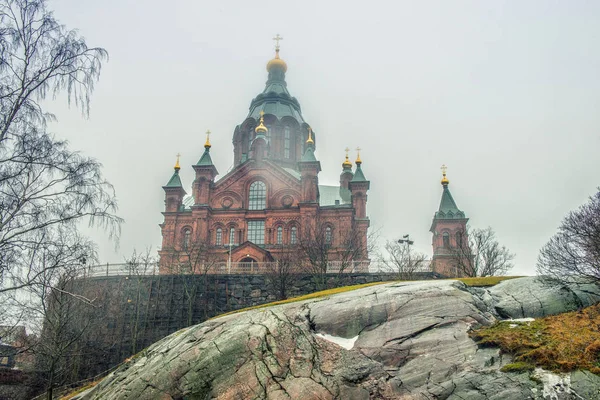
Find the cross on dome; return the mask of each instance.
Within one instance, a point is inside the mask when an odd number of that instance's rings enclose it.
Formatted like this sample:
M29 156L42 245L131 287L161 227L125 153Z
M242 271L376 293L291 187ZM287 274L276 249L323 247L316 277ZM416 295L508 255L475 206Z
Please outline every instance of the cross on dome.
M280 40L283 40L283 36L282 38L278 33L273 39L275 42L276 40L276 48L275 46L276 51L279 51L280 47L280 43L279 45Z

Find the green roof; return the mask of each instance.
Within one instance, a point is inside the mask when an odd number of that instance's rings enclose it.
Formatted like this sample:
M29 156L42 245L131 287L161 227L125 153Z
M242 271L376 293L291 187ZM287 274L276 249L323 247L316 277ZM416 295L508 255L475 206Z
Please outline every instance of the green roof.
M274 68L269 72L269 76L264 90L252 100L249 110L248 116L257 120L260 118L260 111L273 115L280 119L286 116L294 117L301 125L304 121L301 112L301 108L297 99L291 96L287 88L287 84L285 80L285 72L278 68Z
M205 151L199 160L196 165L201 166L212 166L214 165L212 161L211 157L209 153L209 148L205 148Z
M314 154L314 149L313 147L309 145L306 149L302 157L301 162L317 162L317 160Z
M179 175L179 169L175 169L175 171L172 176L168 182L165 186L166 187L182 187L182 183L180 178Z
M434 219L462 219L466 218L464 212L458 209L458 208L448 188L448 185L444 185L442 196L438 212L435 213Z
M357 163L357 167L351 182L367 182L367 180L362 171L360 163Z

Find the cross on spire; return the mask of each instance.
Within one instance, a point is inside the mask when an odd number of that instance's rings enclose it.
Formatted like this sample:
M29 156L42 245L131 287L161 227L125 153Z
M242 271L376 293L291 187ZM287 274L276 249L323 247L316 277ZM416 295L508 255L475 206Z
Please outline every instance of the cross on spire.
M346 158L348 158L348 154L350 150L347 146L345 149L346 154Z
M444 176L446 175L447 167L444 163L440 168Z
M209 149L211 146L209 138L210 134L211 136L211 132L212 131L208 130L206 132L206 141L204 147L207 149Z
M278 51L279 51L280 47L279 41L284 39L278 33L273 39L275 42L276 40L276 45L275 50Z
M181 169L180 168L180 162L179 164L181 154L179 153L177 153L176 158L177 156L175 167L173 167L177 170Z

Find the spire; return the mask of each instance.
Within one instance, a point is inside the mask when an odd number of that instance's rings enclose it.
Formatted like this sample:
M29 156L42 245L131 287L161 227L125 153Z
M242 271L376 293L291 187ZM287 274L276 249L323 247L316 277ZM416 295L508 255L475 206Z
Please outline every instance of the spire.
M367 182L367 180L362 171L361 164L362 166L362 161L360 158L360 147L357 147L357 158L355 162L356 166L356 170L354 174L354 176L351 182Z
M464 212L459 209L456 204L452 196L448 187L449 181L446 176L447 167L443 164L441 168L443 176L441 183L443 187L443 191L441 199L439 208L434 217L434 219L462 219L466 218Z
M312 129L309 125L308 127L308 138L306 142L308 145L313 146L314 146L314 140L312 138Z
M306 142L306 148L303 155L301 159L301 162L318 162L318 161L315 156L314 140L312 138L312 129L309 125L308 128L308 138Z
M443 164L440 169L442 170L443 177L441 181L441 183L443 186L447 186L449 183L449 181L446 176L447 166L444 164Z
M345 160L342 164L343 170L350 170L351 173L352 164L349 160L349 156L348 151L349 153L349 149L347 146L345 149L346 154L345 156Z
M167 188L182 188L182 183L179 174L180 168L179 161L180 155L178 152L176 163L174 167L174 172L172 176L168 182L164 187Z
M211 134L210 130L207 130L206 135L206 141L204 145L205 150L203 154L199 160L196 165L199 166L212 166L214 165L212 161L211 157L209 153L212 146L211 145L209 139L210 134Z
M267 132L267 128L264 125L264 114L265 114L263 110L261 110L260 113L260 124L255 128L255 132L258 134L264 134Z
M210 140L209 142L209 137L212 131L208 130L206 132L206 141L204 145L204 146L206 149L210 149L211 147Z
M180 162L179 164L180 157L180 153L179 153L175 156L177 157L175 166L174 167L175 171L179 171L180 169Z

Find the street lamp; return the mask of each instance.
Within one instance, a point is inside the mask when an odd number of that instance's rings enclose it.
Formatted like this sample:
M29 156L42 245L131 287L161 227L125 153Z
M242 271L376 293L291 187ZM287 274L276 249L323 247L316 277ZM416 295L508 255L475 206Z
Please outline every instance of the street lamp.
M406 243L408 247L409 246L414 244L414 241L410 240L409 235L410 234L407 234L403 236L403 239L399 239L397 242L401 244L404 243Z
M403 235L403 238L396 241L400 244L405 244L406 246L406 254L408 258L408 262L407 266L410 272L411 268L412 270L411 255L410 246L414 244L414 241L410 240L409 234L405 234L407 235Z

